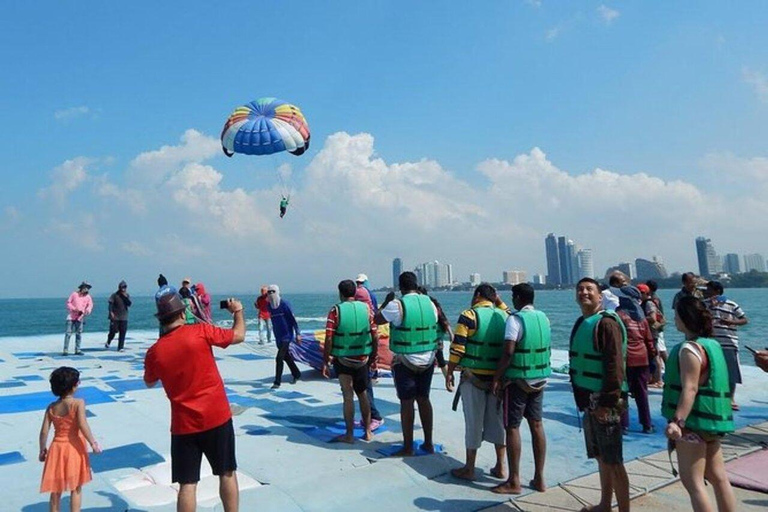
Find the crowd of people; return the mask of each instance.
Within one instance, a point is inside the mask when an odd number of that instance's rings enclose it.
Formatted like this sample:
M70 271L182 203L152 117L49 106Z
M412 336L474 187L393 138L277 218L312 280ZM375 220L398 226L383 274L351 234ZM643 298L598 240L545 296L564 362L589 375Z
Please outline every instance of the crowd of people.
M419 286L414 272L399 275L399 297L391 291L379 307L364 274L338 283L339 301L328 312L321 374L328 379L334 372L341 386L345 432L333 441L354 443L354 399L358 400L365 441L370 441L384 420L376 409L372 383L380 353L379 327L388 323L392 374L400 409L403 444L396 457L435 452L431 390L435 366L442 369L447 391L455 391L454 410L462 403L466 452L464 465L450 472L457 479L474 480L477 452L484 440L493 444L497 460L489 473L502 482L491 490L502 495L522 493L520 469L522 419L528 421L535 465L529 487L545 492L546 437L543 423L544 397L550 372L552 336L548 316L534 306L535 290L528 284L513 285L510 308L490 283L476 287L470 303L452 328L439 303ZM649 386L663 389L661 414L668 422L664 433L677 449L679 474L696 512L712 510L704 487L705 479L713 485L719 511L735 511L735 499L725 471L719 439L734 430L735 388L742 381L738 357L738 328L748 320L737 303L725 298L722 284L714 280L703 285L693 273L683 274L683 286L673 300L674 324L686 340L667 350L663 333L668 322L652 281L633 286L626 275L616 272L605 286L588 277L577 282L575 298L581 313L571 329L568 369L575 403L580 412L587 457L597 460L601 487L600 503L583 509L592 512L610 512L614 495L620 511L629 511L629 482L623 459L623 437L629 425L629 397L634 399L643 433L654 433L648 397ZM184 279L177 291L161 273L155 297L160 338L145 354L144 381L149 388L161 383L171 404L171 451L172 481L179 484L178 510L193 510L203 454L220 480L220 496L226 512L238 510L235 439L229 403L211 347L225 348L245 340L244 307L236 298L221 303L233 316L233 327L226 329L211 324L210 299L203 284ZM59 398L47 408L40 434L40 460L45 462L41 491L51 493L51 510L58 510L62 491L71 490L73 507L80 502L80 487L91 479L87 452L80 431L95 453L100 450L85 420L85 403L72 397L80 378L74 368L62 367L51 374L51 390ZM263 286L254 304L258 317L258 343L275 340L277 351L273 389L280 387L285 363L296 383L302 376L288 348L302 336L290 304L281 297L278 285ZM72 333L76 334L75 354L79 354L83 320L93 311L89 282L83 282L69 298L64 354ZM123 350L130 298L124 280L109 298L110 329L106 346L119 334L118 350ZM756 364L768 373L768 349L754 352ZM417 405L424 441L413 441ZM53 444L46 446L51 423L55 431ZM443 342L450 342L448 362L443 357Z

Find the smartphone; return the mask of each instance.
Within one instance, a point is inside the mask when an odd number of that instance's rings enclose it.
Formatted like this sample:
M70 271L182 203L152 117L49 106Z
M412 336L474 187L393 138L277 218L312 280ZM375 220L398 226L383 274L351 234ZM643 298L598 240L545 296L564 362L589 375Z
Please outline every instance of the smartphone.
M751 353L756 355L757 353L758 352L754 349L750 347L745 345L745 348L751 352Z
M227 299L220 301L220 309L228 309L229 305L229 300Z

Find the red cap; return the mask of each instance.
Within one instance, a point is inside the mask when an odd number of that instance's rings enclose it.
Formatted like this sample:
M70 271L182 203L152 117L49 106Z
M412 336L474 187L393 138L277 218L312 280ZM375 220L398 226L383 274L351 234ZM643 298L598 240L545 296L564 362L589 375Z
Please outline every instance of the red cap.
M650 288L645 284L638 284L637 287L638 290L642 293L650 294Z

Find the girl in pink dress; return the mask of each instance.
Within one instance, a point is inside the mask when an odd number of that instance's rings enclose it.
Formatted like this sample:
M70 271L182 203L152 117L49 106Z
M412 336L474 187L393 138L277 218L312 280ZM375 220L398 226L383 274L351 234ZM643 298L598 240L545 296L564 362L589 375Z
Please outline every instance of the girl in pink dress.
M70 367L60 367L52 372L50 379L51 391L60 398L47 407L40 432L40 449L39 460L45 463L41 483L40 492L51 492L49 511L56 512L60 510L62 492L71 491L71 512L81 511L81 486L92 479L91 470L85 442L87 441L94 453L100 453L101 449L92 434L86 419L85 404L82 399L75 399L73 395L79 384L79 371ZM54 428L54 437L50 447L46 448L51 423Z

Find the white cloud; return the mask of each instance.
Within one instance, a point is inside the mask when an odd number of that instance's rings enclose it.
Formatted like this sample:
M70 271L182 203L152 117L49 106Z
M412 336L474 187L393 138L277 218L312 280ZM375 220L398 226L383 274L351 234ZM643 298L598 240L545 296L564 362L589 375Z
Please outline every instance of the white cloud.
M561 29L560 27L554 27L545 31L545 36L544 36L546 41L550 42L557 38L559 36Z
M89 177L87 168L96 161L86 157L78 157L67 161L53 169L51 176L51 183L49 186L39 190L38 196L45 199L52 198L59 206L63 206L68 196L82 185Z
M188 163L194 162L199 163L207 160L218 154L222 150L219 139L205 135L193 129L188 129L182 136L179 145L174 146L166 145L157 150L148 151L140 154L130 163L128 174L129 180L137 185L146 186L153 186L163 182L165 178Z
M100 239L99 230L95 215L88 213L82 213L63 217L56 217L52 218L45 232L57 235L71 248L76 250L83 249L91 251L103 251L104 247Z
M768 104L768 77L757 71L745 67L742 71L743 80L748 84L752 86L760 101Z
M603 4L597 8L597 12L601 19L606 25L610 25L616 19L620 16L620 12L618 10L612 9Z
M61 121L65 121L88 115L91 111L90 107L84 106L78 106L62 109L56 110L54 113L54 119Z
M95 188L96 194L112 203L127 207L129 211L135 214L143 214L147 212L146 198L148 192L135 189L125 188L121 188L117 185L109 181L107 175L102 175L95 180Z
M120 246L122 250L128 253L138 257L144 257L151 256L154 254L152 250L148 248L143 244L135 240L133 240L124 243Z
M524 0L526 4L531 6L535 8L538 8L542 6L542 0Z

